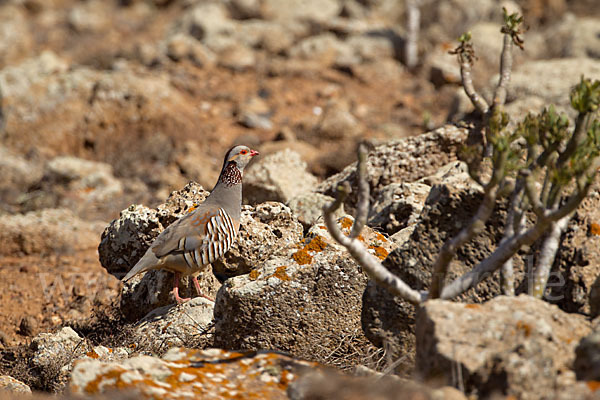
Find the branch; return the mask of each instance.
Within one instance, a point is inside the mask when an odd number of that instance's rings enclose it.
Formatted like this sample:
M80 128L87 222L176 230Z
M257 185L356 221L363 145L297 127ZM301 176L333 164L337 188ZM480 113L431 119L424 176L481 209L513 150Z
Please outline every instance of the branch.
M433 266L433 274L430 292L430 298L439 298L450 263L456 254L457 250L485 228L485 224L492 214L495 204L497 196L499 184L503 177L506 159L506 153L501 153L498 158L498 162L494 166L493 174L489 182L485 187L484 192L484 197L476 213L465 227L454 237L445 242Z
M557 252L561 236L567 226L572 214L569 214L557 221L552 222L549 228L549 233L544 241L540 251L540 256L533 279L534 279L532 288L530 295L536 298L542 299L544 294L549 274Z
M418 62L418 43L420 23L420 12L419 8L421 0L407 0L406 4L407 8L407 36L405 46L405 63L408 68L414 68Z
M455 297L470 289L489 276L498 269L524 245L530 245L544 233L550 221L545 219L541 219L532 227L522 234L511 237L501 245L487 258L482 261L473 269L455 280L444 288L440 297L442 299L450 299Z
M471 33L467 32L460 37L459 40L460 44L457 48L449 52L449 54L457 55L460 67L462 84L465 92L474 106L482 115L486 115L489 109L489 105L483 97L478 94L474 87L471 75L471 67L476 57L471 42Z
M500 62L500 78L494 94L493 106L496 107L504 105L507 94L507 87L510 80L513 60L512 51L513 40L509 34L504 34L503 45Z
M516 234L522 233L524 213L519 205L523 200L523 191L522 180L517 183L517 185L511 198L509 211L506 220L506 226L504 234L500 244L501 245ZM503 264L501 272L501 283L504 295L513 296L515 295L514 271L513 257L511 257Z
M474 86L471 75L471 63L467 61L461 61L460 64L461 77L464 89L471 102L479 112L483 115L487 114L489 109L489 105L483 97L479 95Z
M335 201L329 206L324 207L323 212L326 225L332 237L339 243L345 247L355 260L373 280L385 288L394 295L404 299L415 305L419 304L425 300L425 295L411 288L398 277L391 273L382 265L378 259L369 253L358 239L345 236L339 228L335 220L334 213L340 206L345 198L351 191L350 185L346 182L338 188L338 195ZM366 157L361 158L359 151L359 165L357 167L359 188L368 187L365 175L359 172L367 170L361 164L365 164ZM365 202L368 211L368 191L359 191L359 209ZM357 229L359 234L363 227L357 228L361 224L358 221L358 215L352 230Z
M545 233L552 223L560 220L573 212L581 202L587 195L592 183L592 179L587 179L584 184L582 177L578 183L579 188L576 194L570 196L564 205L557 210L552 212L548 212L538 218L535 225L523 233L516 235L509 239L498 247L491 256L481 262L474 268L445 287L442 292L440 298L445 299L451 299L470 289L489 276L499 268L523 246L529 246ZM590 170L594 170L598 166L598 162L594 162Z
M369 200L370 196L369 189L370 191L369 184L366 179L367 173L367 160L368 152L365 144L361 143L358 148L357 177L357 183L359 192L357 203L355 220L350 235L351 238L355 238L359 236L367 221L369 210Z

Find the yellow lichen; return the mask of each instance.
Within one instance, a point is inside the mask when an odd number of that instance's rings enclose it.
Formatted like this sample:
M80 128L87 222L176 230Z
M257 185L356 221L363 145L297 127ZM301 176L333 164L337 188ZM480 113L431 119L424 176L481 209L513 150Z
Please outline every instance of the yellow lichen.
M522 321L518 321L517 324L517 330L523 331L525 337L529 337L532 329L531 326L526 323Z
M587 381L586 384L591 391L594 392L600 389L600 381Z
M305 248L303 248L292 255L292 257L296 262L297 264L302 265L309 264L311 263L313 258L308 252Z
M327 246L327 243L322 236L316 235L305 247L306 251L320 252L324 250Z
M291 279L287 273L286 274L286 270L287 266L279 266L281 267L277 267L275 271L271 276L275 277L283 281L288 281Z
M375 254L375 256L379 258L380 260L384 260L388 255L389 254L387 250L384 248L380 246L370 246L369 248L374 250Z
M253 281L257 280L260 275L260 272L257 270L251 270L249 274L249 278L252 282Z
M339 220L342 229L349 229L352 227L353 223L353 222L350 218L346 217L344 217Z

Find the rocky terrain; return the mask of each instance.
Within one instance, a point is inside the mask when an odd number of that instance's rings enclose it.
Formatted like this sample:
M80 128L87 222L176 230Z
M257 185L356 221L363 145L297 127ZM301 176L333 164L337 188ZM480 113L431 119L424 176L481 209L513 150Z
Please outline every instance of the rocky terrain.
M549 104L570 114L568 93L581 75L600 80L600 9L594 0L421 0L418 65L407 68L404 50L408 35L406 1L388 0L6 0L0 4L0 398L45 397L199 398L384 399L547 398L600 399L600 185L595 184L564 232L545 301L528 296L528 269L537 249L524 249L515 257L516 297L502 296L497 274L452 302L433 299L417 309L371 281L344 248L331 237L321 217L322 207L332 201L341 182L356 186L356 150L359 142L369 145L367 168L372 208L360 240L372 255L417 290L428 288L433 261L441 246L467 222L483 198L483 189L471 180L459 155L478 116L463 91L455 57L448 54L460 33L471 30L478 60L473 69L475 85L488 97L498 77L502 7L523 13L527 26L524 51L516 50L506 109L514 121ZM214 303L198 297L182 305L173 304L170 273L155 270L123 284L120 280L158 234L210 194L227 148L241 142L262 153L245 172L241 229L235 246L198 280ZM490 254L502 238L506 204L498 202L484 232L461 248L449 274L456 277ZM338 227L349 234L357 199L352 192L336 215ZM194 295L192 284L184 281L182 296Z

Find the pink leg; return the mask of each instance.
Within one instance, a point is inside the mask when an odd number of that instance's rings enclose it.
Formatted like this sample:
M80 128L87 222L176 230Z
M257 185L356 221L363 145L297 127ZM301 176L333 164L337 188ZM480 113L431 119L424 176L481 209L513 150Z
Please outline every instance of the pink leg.
M204 295L201 291L199 283L196 276L193 276L192 279L198 295L212 302L216 301L215 300L206 295Z
M190 298L181 298L179 295L179 286L180 276L181 274L175 271L174 276L174 283L173 292L175 299L178 304L181 304L190 300Z

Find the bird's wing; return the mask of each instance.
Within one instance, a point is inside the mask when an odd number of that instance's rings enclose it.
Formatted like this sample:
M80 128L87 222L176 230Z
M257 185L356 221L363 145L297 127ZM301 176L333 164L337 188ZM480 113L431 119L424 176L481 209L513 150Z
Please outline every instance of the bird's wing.
M224 248L230 246L237 232L237 230L228 214L222 208L216 207L204 207L201 205L192 212L186 215L171 225L157 237L151 247L156 256L160 258L172 253L180 253L191 252L197 250L201 254L207 249L213 246ZM221 253L219 250L213 253ZM207 257L211 259L214 257Z

